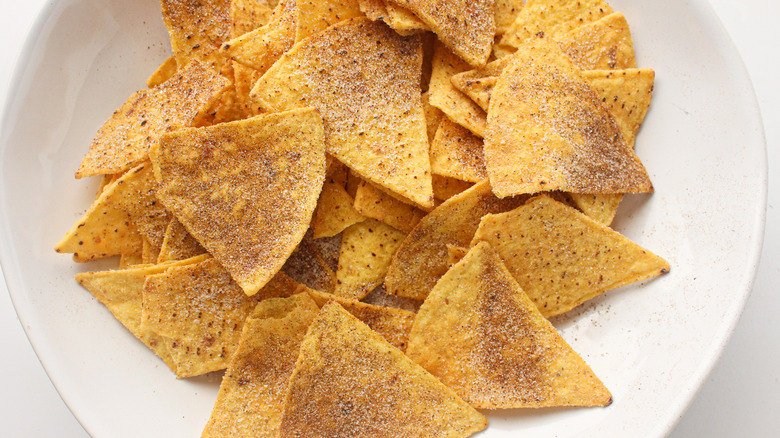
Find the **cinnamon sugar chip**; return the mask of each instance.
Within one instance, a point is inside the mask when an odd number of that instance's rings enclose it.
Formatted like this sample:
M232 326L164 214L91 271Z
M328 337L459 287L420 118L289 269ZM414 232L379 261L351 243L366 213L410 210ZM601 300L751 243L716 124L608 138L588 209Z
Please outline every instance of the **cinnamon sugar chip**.
M403 240L406 234L374 219L368 219L346 229L343 234L338 269L336 273L337 283L333 293L338 296L360 300L383 281L392 258Z
M307 290L318 306L322 307L332 300L339 304L352 315L367 325L391 344L402 351L406 349L409 332L415 317L415 313L400 309L370 304L347 298L312 290Z
M311 109L302 109L284 113L274 114L203 128L183 130L164 136L152 155L155 174L160 184L156 195L205 249L228 270L248 295L254 294L279 271L308 228L325 177L325 160L322 122L317 112Z
M355 200L348 194L344 187L338 183L326 181L319 199L312 223L313 235L315 239L334 236L340 233L353 224L361 222L366 219L353 205Z
M484 110L488 110L491 93L500 74L509 63L510 57L505 57L491 62L479 69L465 71L452 76L451 81L455 88L465 94Z
M170 56L157 68L147 80L146 83L148 88L153 88L165 82L175 74L178 69L176 60L174 56Z
M230 32L230 38L236 38L254 30L268 23L272 17L273 11L267 0L232 0L230 3L230 21L231 25Z
M487 178L483 154L483 141L465 128L445 118L440 123L434 139L431 145L431 167L434 174L453 178L469 182L478 182Z
M148 276L164 273L168 268L193 264L203 261L207 255L182 261L150 266L108 271L78 273L75 280L86 289L111 311L114 316L135 336L154 352L175 372L176 366L168 350L166 339L141 324L142 318L143 288L145 280Z
M432 143L439 124L444 116L441 110L429 104L429 93L427 91L421 94L421 98L423 105L426 123L429 144Z
M408 233L427 213L419 208L399 200L389 195L378 189L369 183L361 181L357 188L354 203L354 208L363 216L381 221L398 230Z
M362 177L423 206L433 207L433 200L425 121L420 95L421 44L418 37L401 37L385 25L362 18L353 18L339 23L299 43L279 60L258 82L252 92L257 108L266 111L277 111L308 106L318 108L324 120L327 151Z
M602 0L580 0L576 1L562 0L528 0L510 27L500 40L498 44L499 50L493 52L499 58L510 54L524 43L540 33L550 37L555 38L585 24L596 21L613 12L610 6Z
M206 253L205 250L176 218L172 217L166 229L162 245L158 256L157 263L162 263L168 261L185 259Z
M295 41L297 43L307 37L315 34L339 22L350 18L359 17L363 15L357 0L296 0L298 13L296 34Z
M161 135L191 125L203 110L209 107L229 85L228 81L210 70L203 64L198 61L193 61L164 83L150 90L144 90L134 93L122 107L100 128L76 174L76 178L119 173L135 166L148 157L149 149L157 144Z
M467 437L487 426L486 418L467 404L423 369L333 301L326 305L311 325L301 346L301 351L288 388L279 436L290 437L315 437L336 436L365 437L432 436L452 438Z
M612 403L611 394L580 356L573 350L535 307L487 243L479 243L439 281L421 307L413 327L407 354L473 406L487 409L565 406L606 406Z
M587 80L553 44L540 38L526 45L512 56L508 65L501 74L494 90L488 114L488 125L484 146L485 163L493 190L500 197L551 190L560 190L583 194L606 193L633 193L652 192L653 188L644 166L627 143L619 127Z
M443 202L473 186L474 184L466 181L434 174L433 177L433 185L434 195L437 200Z
M468 129L479 137L483 137L486 126L486 112L467 96L460 91L452 84L451 80L454 75L470 70L472 67L459 58L438 40L435 44L431 80L428 91L430 104L440 110L453 121Z
M447 47L469 64L475 66L485 65L490 54L496 29L495 18L495 0L387 0L388 4L396 4L407 8L432 30Z
M385 278L388 293L420 300L424 299L439 279L449 268L448 244L464 247L468 247L481 219L486 214L508 211L522 204L526 197L499 199L495 197L488 182L484 181L446 201L421 220L419 224L409 233L394 257Z
M579 212L546 196L541 196L533 199L523 206L506 213L484 216L476 232L472 245L482 242L488 242L502 258L509 270L544 316L549 317L568 311L585 301L593 298L608 290L656 276L669 271L669 265L666 261L614 231Z
M272 438L277 436L284 405L284 397L289 378L295 368L300 346L309 326L320 310L308 294L300 293L288 298L274 298L261 302L246 321L237 350L231 360L221 384L211 417L202 434L201 438L247 437Z
M296 0L282 0L277 5L268 23L259 28L232 39L222 46L222 50L231 58L241 64L263 73L287 51L292 47L295 41L298 9Z
M510 29L517 16L524 6L523 0L495 0L495 11L496 33L497 37L505 33Z
M636 67L636 62L631 34L628 24L623 14L619 12L614 12L590 23L578 27L556 38L559 42L563 50L576 66L584 70L601 69L624 69Z
M247 296L230 275L215 259L209 258L199 263L170 268L164 273L147 277L143 290L143 306L142 329L152 331L168 339L167 346L173 360L178 378L191 377L226 368L237 347L245 320L259 302L268 298L290 296L301 291L301 286L282 274L278 275L254 296Z
M388 13L383 17L383 21L394 30L401 35L406 36L430 30L428 26L406 7L388 0L383 0Z
M220 72L227 59L219 51L222 45L230 36L231 24L230 5L232 0L161 0L162 16L170 35L171 47L178 66L182 67L188 64L193 60L198 60L206 64L215 72Z
M384 20L388 13L386 4L384 0L358 0L359 6L364 15L368 18L373 21Z

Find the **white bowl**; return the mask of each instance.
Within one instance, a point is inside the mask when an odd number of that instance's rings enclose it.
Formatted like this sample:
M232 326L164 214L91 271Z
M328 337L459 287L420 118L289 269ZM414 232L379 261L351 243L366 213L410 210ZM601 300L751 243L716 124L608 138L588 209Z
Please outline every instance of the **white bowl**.
M612 0L613 9L624 13L631 26L640 67L656 69L655 98L637 141L637 152L649 171L657 192L651 196L627 196L614 223L619 231L670 261L672 273L652 281L612 291L553 322L612 391L615 402L605 409L510 410L490 413L486 437L514 436L519 429L538 437L601 436L660 436L666 434L680 418L726 344L747 298L757 266L763 232L766 191L766 157L760 118L752 88L734 47L706 2ZM43 12L28 40L17 70L3 123L0 150L0 260L17 312L39 357L60 394L87 431L95 437L197 437L208 419L219 383L218 375L180 381L72 278L76 272L110 267L106 262L80 266L51 248L91 203L98 181L77 181L72 176L96 131L168 54L169 45L157 1L73 0L56 2Z

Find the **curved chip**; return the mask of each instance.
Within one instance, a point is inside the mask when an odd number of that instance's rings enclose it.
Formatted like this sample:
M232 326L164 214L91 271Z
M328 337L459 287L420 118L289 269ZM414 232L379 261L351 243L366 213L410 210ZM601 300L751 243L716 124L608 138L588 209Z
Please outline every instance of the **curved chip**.
M407 355L425 368L476 408L518 408L562 406L608 406L612 401L611 394L580 356L572 349L535 307L488 244L483 242L477 245L438 282L420 309L412 329Z
M272 114L210 127L183 130L164 136L152 155L156 177L160 183L157 196L204 248L224 266L248 295L254 294L277 273L307 231L326 175L322 120L313 109L302 109L284 113Z

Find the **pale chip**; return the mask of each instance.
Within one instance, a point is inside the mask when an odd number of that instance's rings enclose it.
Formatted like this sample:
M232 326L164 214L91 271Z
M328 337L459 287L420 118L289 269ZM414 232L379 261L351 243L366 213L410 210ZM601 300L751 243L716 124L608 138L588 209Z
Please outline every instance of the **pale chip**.
M357 188L354 203L354 207L362 216L375 219L381 221L394 228L407 233L428 213L414 206L399 200L389 195L367 182L361 181Z
M159 66L147 80L146 83L148 88L153 88L165 82L173 76L178 71L178 66L174 56L170 56Z
M314 215L311 227L312 227L315 239L334 236L340 233L350 226L367 219L353 207L354 201L341 184L333 182L325 181Z

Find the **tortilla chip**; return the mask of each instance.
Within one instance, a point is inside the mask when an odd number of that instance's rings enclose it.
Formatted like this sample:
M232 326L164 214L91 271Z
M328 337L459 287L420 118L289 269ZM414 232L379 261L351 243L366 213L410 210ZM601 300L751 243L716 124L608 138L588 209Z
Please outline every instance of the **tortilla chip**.
M201 438L248 437L276 437L283 412L285 391L295 366L301 344L309 326L320 310L308 294L301 293L287 298L275 298L261 302L244 325L240 341L222 381L212 414L202 434Z
M483 181L456 196L452 197L426 216L407 236L392 261L385 278L388 294L423 300L439 279L449 268L449 257L446 244L468 247L482 217L486 214L508 211L522 204L527 198L523 197L500 199L495 197L488 182Z
M322 307L332 300L340 305L351 314L379 334L388 342L401 351L405 351L408 341L408 335L415 317L415 313L399 309L369 304L355 300L313 290L307 290L318 306Z
M120 260L118 268L121 269L128 269L128 268L143 264L143 253L135 253L133 254L123 254L120 256Z
M511 57L505 57L488 63L485 67L478 69L465 71L452 76L451 81L455 88L465 94L484 110L487 111L491 94L500 74L509 63Z
M524 4L522 0L495 0L495 12L496 36L502 35L508 31L522 8L523 8Z
M502 258L513 276L544 316L548 317L560 314L611 289L647 279L669 271L669 265L666 261L607 227L575 210L544 195L531 199L527 204L507 213L486 215L482 220L472 243L488 242Z
M554 190L586 194L601 193L633 193L652 192L653 188L644 166L628 145L617 124L586 79L557 48L556 44L540 39L526 45L512 56L508 65L501 74L494 90L488 114L488 127L483 148L487 170L495 194L500 197Z
M176 218L172 217L166 229L162 245L158 256L157 263L163 263L167 261L178 260L182 260L202 254L207 252Z
M226 52L229 57L241 64L263 73L267 71L282 55L292 47L295 41L297 17L298 12L296 0L281 0L274 10L269 22L263 26L240 36L232 39L223 45L222 50Z
M342 242L338 269L336 273L337 283L333 293L339 296L358 300L366 296L369 292L382 283L393 256L399 247L406 234L374 219L369 219L346 229L342 236Z
M165 82L175 74L178 69L176 60L174 56L170 56L159 66L147 80L146 83L148 88L153 88Z
M323 187L314 215L312 226L314 238L331 237L340 233L350 226L367 219L353 207L354 201L352 197L347 193L343 186L336 183L326 181Z
M429 144L432 143L439 124L444 116L443 112L429 103L429 92L424 92L421 96L425 117Z
M487 426L486 418L460 399L449 389L336 303L328 303L310 326L302 344L299 358L289 384L279 436L314 437L340 436L380 438L385 437L414 436L467 437Z
M410 298L406 298L393 295L387 294L385 285L383 283L368 294L368 295L361 300L361 302L378 306L395 308L408 311L414 313L416 313L422 303L422 300L415 300Z
M251 93L259 109L271 112L311 105L319 110L324 120L327 152L364 178L423 206L433 207L433 200L425 122L419 88L421 61L421 45L418 37L403 38L385 26L362 17L341 22L299 43L279 60L258 82Z
M231 25L230 34L230 38L233 39L252 31L268 23L272 16L273 10L266 0L232 0L230 4L230 19Z
M179 67L185 66L193 60L197 60L206 64L215 72L221 71L226 59L220 52L220 47L229 38L231 26L230 6L231 0L161 0L163 20L169 32L173 54Z
M322 187L325 173L325 162L322 121L316 111L308 108L284 113L266 115L210 127L183 130L164 136L152 155L155 174L160 184L156 195L195 238L205 248L228 270L249 296L256 293L282 266L306 232Z
M121 186L115 181L105 187L99 196L85 213L55 246L55 251L62 253L72 253L75 261L84 262L117 255L128 254L140 254L142 250L143 238L138 229L129 219L126 213L113 202L114 193L120 190Z
M175 365L166 345L165 339L147 328L142 328L141 324L142 316L143 288L146 277L165 272L169 267L193 264L202 261L204 257L199 257L180 262L121 270L80 273L76 275L77 282L91 293L135 336L151 349L157 355L175 372Z
M387 13L384 17L385 23L399 34L406 36L430 30L428 26L413 13L405 7L388 0L384 2Z
M510 29L502 37L498 46L500 50L494 50L495 57L500 58L510 54L524 43L540 33L549 37L556 38L582 25L596 21L613 12L610 6L602 0L579 0L575 2L567 0L528 0L523 8L518 14Z
M475 66L483 66L490 55L496 28L495 19L495 0L387 0L388 4L396 4L407 8L432 30L447 47L469 64Z
M407 355L430 372L474 407L491 409L563 406L606 406L612 403L611 394L590 368L538 311L487 243L479 243L438 282L421 307L412 330Z
M386 4L384 0L358 0L359 6L361 10L367 17L373 21L384 20L388 13Z
M449 244L447 244L448 257L448 262L451 267L456 264L466 256L468 249L463 247L458 246Z
M431 163L432 173L469 182L478 182L487 178L483 154L483 143L482 139L474 135L467 129L445 118L441 122L431 145Z
M305 236L297 248L286 261L282 269L282 271L296 281L313 289L331 293L336 287L336 274L330 267L318 250L317 246L313 242L311 229Z
M143 236L142 257L142 263L144 264L151 265L155 264L159 257L160 247L157 246L150 242L150 240Z
M439 175L433 175L433 186L435 198L440 201L445 201L458 194L468 189L473 186L473 183Z
M636 62L631 35L628 24L622 13L615 12L592 22L571 30L557 38L563 50L573 63L583 70L604 69L619 69L636 68Z
M262 299L290 296L301 291L299 285L282 274L278 275L254 296L247 296L226 270L212 257L197 264L170 268L164 273L147 277L143 290L143 306L142 327L168 339L168 349L176 366L177 376L181 378L195 376L225 368L237 347L245 319Z
M229 81L212 72L203 64L197 61L193 61L174 75L171 79L153 89L138 91L100 128L76 174L76 179L89 176L119 173L134 167L147 158L150 148L157 144L161 135L191 125L203 110L207 109L229 85Z
M385 193L369 183L362 181L357 189L354 204L355 209L363 216L381 221L390 226L407 233L428 213L412 205L400 201Z
M466 95L455 88L451 81L452 76L473 68L459 58L438 40L435 45L431 80L428 91L430 105L438 108L454 122L465 127L479 137L483 137L486 127L486 112L481 108Z
M334 24L347 19L362 16L359 4L357 0L296 0L298 10L296 36L295 41L296 43L329 27Z
M571 193L569 195L572 201L572 205L589 217L602 225L609 226L615 217L620 202L623 196L622 194L581 194Z

